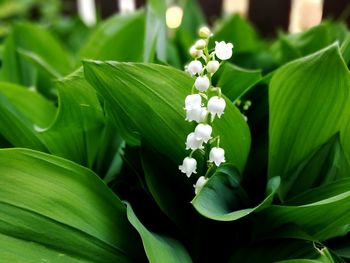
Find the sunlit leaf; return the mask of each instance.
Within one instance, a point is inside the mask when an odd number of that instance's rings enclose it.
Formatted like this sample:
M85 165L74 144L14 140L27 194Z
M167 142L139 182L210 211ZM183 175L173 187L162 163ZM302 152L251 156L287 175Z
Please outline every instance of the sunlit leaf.
M17 149L1 149L0 154L0 184L2 190L0 194L0 213L2 219L0 223L1 242L0 258L12 260L24 259L29 262L36 262L44 260L51 262L62 262L73 257L73 262L137 262L142 261L143 253L139 238L127 220L125 207L122 203L93 172L66 160L31 150ZM22 244L25 239L26 244Z
M129 61L142 61L143 45L145 21L145 16L143 11L139 11L132 14L123 14L115 15L107 20L100 24L82 46L79 52L79 57L84 59L88 58L106 60Z
M185 98L189 93L194 81L185 73L170 67L150 64L105 62L84 62L85 75L90 84L102 95L112 112L115 123L125 140L131 144L140 144L140 136L161 153L178 163L186 156L184 144L187 135L194 128L194 124L184 121L185 114L183 108ZM244 166L250 145L250 137L247 125L240 113L231 103L227 102L225 113L221 119L213 122L213 134L220 134L221 144L226 150L226 161L233 164L241 170Z
M341 56L337 45L333 45L321 51L288 64L281 68L273 75L270 86L269 93L270 120L269 127L269 177L278 175L282 176L282 183L287 177L287 172L294 167L338 131L340 131L341 141L348 158L350 154L350 143L345 131L349 122L350 110L350 76L347 68Z
M240 185L240 177L237 170L229 166L220 166L192 201L192 203L196 210L204 216L209 218L221 221L232 221L237 220L250 214L262 210L270 205L277 190L279 186L279 178L272 178L269 183L268 188L268 195L258 206L251 208L247 208L249 199L245 192Z

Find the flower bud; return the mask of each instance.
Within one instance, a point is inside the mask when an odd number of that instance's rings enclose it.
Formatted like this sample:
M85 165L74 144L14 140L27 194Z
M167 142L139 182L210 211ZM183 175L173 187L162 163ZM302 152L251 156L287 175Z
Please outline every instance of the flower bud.
M192 46L189 51L190 54L192 58L196 59L202 56L203 55L203 51L202 50L198 50L195 46Z
M209 162L214 162L216 166L218 166L222 163L225 162L225 153L224 149L217 147L213 147L210 152L209 155Z
M219 59L224 60L230 59L232 55L232 50L233 46L232 43L225 43L224 41L218 42L216 40L215 45L216 43L215 50L215 54Z
M195 44L195 48L198 50L201 50L205 48L207 44L205 40L201 39L197 40Z
M208 111L211 113L212 119L213 120L216 114L220 119L221 116L224 112L225 106L226 108L226 103L224 99L217 96L213 96L213 97L209 99L208 104Z
M209 88L210 84L209 78L206 76L200 76L198 77L197 77L194 86L195 84L196 89L202 92L204 92Z
M195 190L195 194L198 194L207 182L209 180L207 179L203 176L200 176L197 181L195 185L194 186Z
M197 125L194 132L197 140L201 140L206 143L212 138L211 135L212 131L212 127L210 125L206 124L203 124L201 123Z
M209 28L205 26L204 26L200 28L198 32L199 37L204 38L209 38L212 34Z
M189 177L190 177L192 173L196 173L197 162L194 158L188 157L187 157L183 160L183 164L179 166L179 168L181 171L181 172L186 174L188 178Z
M201 140L197 140L194 131L187 136L186 143L186 150L190 149L193 150L199 149L203 149L203 141Z
M210 60L206 66L207 73L208 72L210 73L213 74L219 69L220 63L218 61L214 60L211 61Z
M187 68L188 72L192 75L194 75L201 72L203 67L202 68L202 63L200 61L196 60L192 61L191 61Z
M198 94L194 94L186 96L185 101L185 108L186 110L190 110L196 108L200 108L201 106L201 96Z

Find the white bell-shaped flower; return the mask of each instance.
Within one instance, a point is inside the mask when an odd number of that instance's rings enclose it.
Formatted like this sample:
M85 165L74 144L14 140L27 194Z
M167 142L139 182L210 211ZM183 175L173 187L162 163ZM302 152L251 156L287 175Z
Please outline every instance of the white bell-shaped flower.
M231 43L225 43L224 41L218 42L216 40L215 45L216 43L215 50L215 54L219 59L224 60L230 59L232 55L233 44Z
M209 162L214 162L216 166L218 166L222 163L225 162L225 153L224 149L223 149L219 147L213 147L210 152L209 155Z
M205 119L208 113L207 109L204 107L195 107L197 108L192 108L188 110L186 110L186 116L185 120L191 122L191 121L195 121L198 123L203 122Z
M212 127L208 124L203 124L201 123L197 125L194 132L197 140L201 140L205 143L206 143L212 138L211 135L212 131Z
M197 181L195 185L193 185L195 189L195 194L198 194L207 182L209 180L203 176L200 176Z
M188 95L185 99L185 108L186 110L190 110L196 108L200 108L201 106L201 96L198 94L191 94L193 95Z
M186 150L190 149L193 150L199 149L203 149L203 141L201 140L197 140L194 131L187 136L186 143Z
M196 59L197 58L201 57L203 55L203 51L202 50L198 50L194 45L190 48L189 52L192 58Z
M195 75L201 72L203 68L202 63L200 61L196 60L192 61L191 61L187 68L187 70L191 75Z
M213 74L219 69L220 65L220 63L219 62L215 60L211 60L211 62L210 60L206 66L207 73L208 72L210 73Z
M226 108L226 103L224 99L217 96L214 96L210 98L208 102L208 111L211 113L212 121L216 115L220 118L221 116L224 112L225 106Z
M210 81L208 77L206 76L198 76L195 81L194 86L195 84L196 89L202 92L204 92L208 89L210 85Z
M179 166L179 168L181 171L181 172L186 174L188 178L189 177L190 177L192 173L196 173L197 163L197 162L194 158L188 157L187 157L183 160L183 164Z

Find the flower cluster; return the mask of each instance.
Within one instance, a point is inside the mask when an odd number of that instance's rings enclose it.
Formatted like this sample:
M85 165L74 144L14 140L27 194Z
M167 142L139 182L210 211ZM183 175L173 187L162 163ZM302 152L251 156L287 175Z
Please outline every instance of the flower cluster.
M189 156L184 159L182 164L178 168L189 177L192 173L196 173L197 165L196 159L192 157L193 153L198 150L206 154L203 149L210 149L208 159L210 167L214 164L218 166L225 161L225 153L224 149L220 148L220 136L212 137L212 128L211 123L214 121L215 117L220 118L224 113L226 103L221 94L221 89L212 85L211 79L213 75L220 67L220 62L216 59L226 60L231 58L233 46L231 43L219 42L215 42L215 49L210 53L208 49L209 40L212 35L210 29L206 27L202 27L199 31L199 35L200 39L190 48L189 52L193 59L184 69L194 78L191 95L188 95L185 100L186 121L197 123L194 131L188 134L185 145L187 150L191 150ZM195 185L194 184L196 195L205 184L207 180L206 176L200 176ZM215 147L210 146L215 143ZM205 148L204 145L209 146Z

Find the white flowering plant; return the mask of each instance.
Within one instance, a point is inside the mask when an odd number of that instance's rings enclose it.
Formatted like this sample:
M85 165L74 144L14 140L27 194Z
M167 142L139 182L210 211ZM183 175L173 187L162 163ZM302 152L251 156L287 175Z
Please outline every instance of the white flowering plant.
M343 24L329 21L298 35L280 34L276 39L267 41L261 38L250 23L240 16L228 15L210 29L195 1L182 1L184 14L181 26L176 29L165 29L166 1L149 1L146 9L114 16L97 24L95 28L87 28L78 23L69 26L23 20L5 24L10 27L1 31L0 52L0 262L108 262L127 263L142 262L161 263L246 262L251 263L290 262L349 262L350 182L350 96L349 87L350 41L349 32Z

